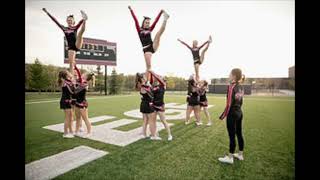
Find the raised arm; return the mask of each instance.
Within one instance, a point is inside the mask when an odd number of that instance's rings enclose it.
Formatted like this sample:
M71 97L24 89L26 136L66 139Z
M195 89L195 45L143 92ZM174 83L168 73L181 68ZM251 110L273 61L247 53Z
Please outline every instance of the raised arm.
M166 86L166 84L162 78L158 75L152 71L148 71L151 73L152 77L153 77L161 84L159 85Z
M75 27L77 30L79 28L84 21L83 18L82 20L78 22L78 23Z
M200 49L204 46L210 42L208 41L206 41L206 42L202 44L199 48Z
M137 32L140 32L140 28L139 23L135 14L134 15L134 11L132 10L131 6L128 6L129 9L134 20Z
M161 10L159 14L157 16L155 20L151 26L150 27L150 31L152 31L155 27L161 16L163 12L163 10Z
M56 23L61 30L63 30L63 25L62 25L57 21L55 17L53 17L44 7L42 10Z
M82 83L82 78L80 70L78 69L76 65L74 65L74 67L77 73L80 83L81 85Z
M192 49L188 44L181 40L179 38L178 41L190 49Z

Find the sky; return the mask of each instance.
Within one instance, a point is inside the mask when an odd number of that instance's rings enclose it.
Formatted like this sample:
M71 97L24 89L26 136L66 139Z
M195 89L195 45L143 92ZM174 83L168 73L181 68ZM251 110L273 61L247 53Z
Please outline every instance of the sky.
M49 18L41 9L44 7L57 18L60 23L66 25L66 16L73 13L76 21L81 20L80 10L84 10L88 15L84 37L101 39L117 43L117 66L108 68L108 75L115 67L118 73L131 74L145 71L145 62L140 41L134 25L134 22L128 9L128 4L132 7L141 24L144 16L150 16L152 22L161 9L166 10L170 16L165 31L161 37L160 46L152 58L152 70L161 75L171 75L186 78L194 73L193 60L191 52L176 40L179 38L191 45L193 39L198 40L200 44L206 41L211 34L213 41L205 55L204 63L200 67L200 78L205 79L227 77L232 68L241 68L246 77L288 77L288 67L295 65L295 16L293 0L285 1L256 1L252 0L246 1L123 1L54 1L26 0L25 28L26 48L25 55L26 63L33 63L35 58L39 58L42 63L68 67L63 62L63 33ZM161 25L164 17L161 17L151 36L154 37ZM97 68L94 66L82 66L91 70Z

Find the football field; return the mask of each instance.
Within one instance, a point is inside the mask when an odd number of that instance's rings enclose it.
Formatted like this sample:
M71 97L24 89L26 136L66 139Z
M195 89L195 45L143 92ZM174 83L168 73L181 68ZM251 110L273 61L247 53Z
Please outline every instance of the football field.
M211 107L209 111L213 119L213 125L209 127L205 126L207 121L202 111L201 115L204 125L197 127L194 122L185 126L184 121L185 113L184 106L186 97L182 95L176 95L170 94L165 96L165 101L168 105L166 108L168 121L171 125L173 141L167 141L167 132L163 129L159 133L163 141L155 141L139 138L136 134L143 123L137 112L140 103L140 94L136 94L113 96L89 96L89 117L92 121L93 132L97 137L90 139L86 139L78 137L67 139L62 138L62 134L59 129L64 120L64 113L59 108L60 95L26 95L25 106L25 165L60 153L63 160L64 152L82 146L108 153L85 163L59 174L55 179L147 179L262 179L295 179L295 97L279 97L245 96L243 107L244 116L243 123L243 131L245 143L244 156L245 160L240 162L236 160L233 165L221 164L217 159L228 152L229 141L225 122L218 119L225 106L225 96L215 95L208 95L208 100ZM72 159L81 160L85 155ZM59 168L64 169L63 163Z

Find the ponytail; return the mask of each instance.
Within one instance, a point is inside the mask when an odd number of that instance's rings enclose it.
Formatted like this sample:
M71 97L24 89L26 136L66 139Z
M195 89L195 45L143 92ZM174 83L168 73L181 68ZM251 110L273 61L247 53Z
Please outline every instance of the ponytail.
M63 70L65 71L60 71L58 75L58 82L59 86L61 86L63 81L61 80L65 80L67 77L67 71Z
M241 82L243 83L244 82L246 77L244 76L246 75L242 74Z
M140 86L142 82L143 75L139 73L136 73L135 84L135 88L138 92L140 90Z

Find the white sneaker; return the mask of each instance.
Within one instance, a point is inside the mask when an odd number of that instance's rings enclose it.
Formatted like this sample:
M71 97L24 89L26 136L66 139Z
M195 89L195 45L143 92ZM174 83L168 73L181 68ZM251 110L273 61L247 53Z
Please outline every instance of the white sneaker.
M212 122L210 120L207 124L207 126L211 126L212 124Z
M190 122L189 121L185 121L185 125L188 125Z
M84 138L88 138L92 136L92 133L87 133L82 136Z
M170 17L167 12L163 10L164 20L170 19L168 18Z
M84 20L87 20L88 18L87 14L82 10L80 10L82 17Z
M79 130L79 132L84 132L84 128L82 126Z
M222 158L218 158L219 161L223 163L226 163L233 164L233 156L231 159L227 154L226 156Z
M196 125L199 126L203 124L202 122L196 122Z
M241 160L245 160L244 159L243 155L239 155L239 153L235 153L234 152L233 157L238 158L236 159L243 161Z
M150 139L153 140L162 140L162 138L158 136L151 136Z
M82 135L83 134L79 131L80 132L76 132L75 135L76 136L77 136L81 137Z
M168 141L172 141L173 138L172 135L169 135L168 137Z
M66 134L63 134L63 138L74 138L74 135L70 133Z

